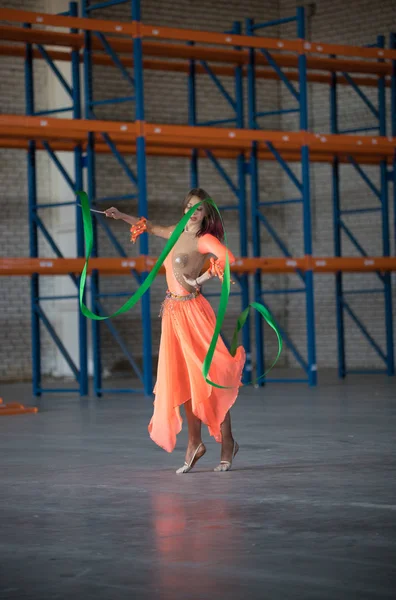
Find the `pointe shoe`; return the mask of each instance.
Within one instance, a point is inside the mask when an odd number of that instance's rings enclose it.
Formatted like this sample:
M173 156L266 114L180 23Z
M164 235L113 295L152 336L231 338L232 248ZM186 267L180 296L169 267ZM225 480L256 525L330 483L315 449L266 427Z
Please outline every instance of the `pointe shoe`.
M183 466L176 471L176 474L184 474L189 472L193 467L198 460L206 453L206 449L202 442L201 442L196 449L189 463L185 462ZM202 445L204 449L204 450L202 454L197 458L196 456Z
M235 440L234 443L232 458L231 461L221 461L219 465L213 469L216 472L222 472L231 470L233 459L238 451L239 450L239 446Z

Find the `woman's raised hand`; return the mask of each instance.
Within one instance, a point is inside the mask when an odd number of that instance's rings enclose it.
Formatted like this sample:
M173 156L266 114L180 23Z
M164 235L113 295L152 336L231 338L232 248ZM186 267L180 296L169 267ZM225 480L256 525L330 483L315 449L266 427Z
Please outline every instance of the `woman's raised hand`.
M122 218L122 214L117 208L113 207L110 208L105 210L104 212L106 216L106 217L110 217L116 219L120 219Z

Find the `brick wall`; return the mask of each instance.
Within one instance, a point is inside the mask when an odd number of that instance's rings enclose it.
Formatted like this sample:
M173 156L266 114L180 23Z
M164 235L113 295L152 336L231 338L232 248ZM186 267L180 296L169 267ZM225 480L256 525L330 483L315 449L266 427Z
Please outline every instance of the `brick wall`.
M1 279L0 308L0 329L2 342L0 352L0 379L29 379L31 375L31 341L30 284L28 278L10 277ZM27 192L27 164L25 151L0 149L0 255L5 257L28 256L29 252L28 197ZM4 56L0 56L0 113L25 114L24 60ZM46 94L47 72L42 62L37 61L34 72L35 84L36 110L46 108ZM48 169L48 158L43 154L38 154L37 161L38 194L39 202L49 202ZM46 0L9 0L1 5L10 8L39 11L46 10ZM47 334L42 331L43 365L45 371L51 371L52 346ZM40 238L40 254L50 256L50 250L45 241ZM43 293L49 293L52 288L51 281L42 279L41 289ZM51 215L49 211L42 217L47 227L51 227Z
M148 1L142 4L143 22L171 26L219 31L231 28L234 20L243 20L247 15L242 3L234 1L213 3L206 0L197 4L178 1L172 3ZM180 204L190 187L189 160L160 157L148 157L147 174L150 219L171 224L180 219ZM186 124L188 120L187 90L187 78L185 74L145 71L145 117L148 122ZM231 108L217 90L208 76L200 75L197 82L197 113L199 122L220 118L229 118L233 116ZM98 159L98 195L102 196L114 193L123 194L134 190L113 158L101 155ZM235 198L209 161L202 159L199 164L199 182L219 204L237 203ZM114 68L95 68L94 79L95 98L104 99L110 88L117 88L117 93L124 95L131 93L128 85ZM161 322L156 316L166 288L164 279L158 279L152 288L152 300L153 354L157 352ZM132 343L131 332L136 349L140 347L141 323L138 311L132 311L115 325L125 333L124 338ZM125 365L123 358L109 333L103 327L104 363L110 371ZM279 85L275 82L264 82L257 91L263 106L270 110L277 106ZM278 2L255 2L250 2L249 14L259 19L276 18L278 11ZM236 213L226 212L225 219L231 248L237 253L239 248L238 218ZM280 171L272 169L261 174L262 187L266 197L274 194L280 183ZM122 104L111 108L107 107L97 111L98 117L118 119L130 118L132 107ZM121 20L127 17L126 7L121 5L111 10L107 9L97 13L97 17L107 17ZM229 316L225 331L228 336L232 333L231 327L240 308L240 299L231 298ZM103 289L116 286L118 291L125 290L125 277L109 282L103 279ZM223 161L222 165L236 184L237 178L235 161ZM150 251L156 255L163 247L163 240L151 239ZM125 224L111 223L111 227L127 240L127 230ZM230 94L234 96L233 81L223 76L221 82ZM136 212L136 205L133 201L119 204L131 213ZM112 252L103 236L101 240L101 253ZM205 289L218 290L218 286L214 283ZM115 308L117 301L108 302L107 306ZM279 121L272 120L272 127L277 129ZM136 252L135 248L128 248L128 252ZM212 303L216 308L216 299ZM135 165L132 158L130 164Z
M249 10L238 0L190 3L180 0L160 2L145 0L142 4L144 23L218 31L230 28L233 22L249 16L261 21L287 15L294 11L296 3L289 0L249 1ZM339 0L335 2L317 1L316 14L309 19L307 36L319 41L363 44L373 42L378 33L388 33L392 27L392 1L386 0L377 5L361 0L346 4ZM7 342L0 347L0 379L29 377L31 373L29 282L23 278L2 279L0 328ZM0 149L0 178L3 184L0 194L0 256L28 256L26 160L24 152ZM172 223L179 217L179 205L189 187L189 163L183 159L149 157L147 168L150 219ZM145 75L145 108L147 121L167 123L187 123L187 78L183 74L148 71ZM313 165L311 171L314 254L333 254L331 190L331 173L329 165ZM336 346L334 280L332 276L320 276L315 282L318 366L336 366ZM0 112L25 113L23 61L0 56ZM304 303L300 294L271 300L272 310L290 332L299 347L304 351L306 334ZM302 255L302 214L300 206L266 209L265 214L288 241L293 251ZM129 193L135 191L114 158L100 154L97 159L98 196ZM198 76L198 117L200 121L231 116L231 111L207 76ZM260 200L270 200L295 197L296 193L275 163L260 164ZM96 100L132 92L116 69L101 67L94 70L94 89ZM329 130L329 104L327 86L310 85L310 125L316 132ZM372 123L371 117L360 100L347 89L340 91L340 127ZM257 84L259 110L290 107L292 103L278 82L261 80ZM209 161L200 160L200 182L220 204L235 201ZM361 202L374 205L363 183L354 177L350 166L342 169L342 198L350 208ZM137 310L116 319L114 323L134 352L138 354L141 343L141 319ZM348 347L351 366L378 366L378 361L367 345L361 343L360 335L351 326ZM111 372L125 370L125 361L114 340L103 325L104 365ZM366 244L368 252L379 253L378 223L365 217L354 223ZM356 311L364 317L375 315L373 326L383 327L381 307L377 297L366 296L357 300ZM152 289L153 349L155 354L159 335L160 320L155 317L165 289L163 279L158 279ZM121 104L96 110L100 118L133 119L132 105ZM271 117L261 121L263 127L270 129L297 129L296 117ZM125 278L103 278L102 291L133 291L134 283ZM265 277L264 287L298 287L297 277L276 275ZM232 250L239 250L237 214L226 213L226 223ZM30 10L45 10L45 0L7 0L3 5ZM47 72L40 60L35 65L38 101L44 106L46 99L43 93ZM131 18L128 7L123 5L95 13L95 16L122 20ZM138 251L128 243L128 230L125 224L112 221L110 225L132 255ZM44 155L39 158L40 199L48 197L45 181L48 164ZM263 255L276 256L279 252L269 235L263 231ZM44 338L44 364L46 372L51 372L53 354L48 340ZM117 255L107 239L100 233L101 255ZM136 201L120 203L121 210L136 214ZM232 161L222 161L223 165L236 183L235 166ZM157 254L163 246L162 240L152 239L150 253ZM346 277L351 286L367 285L356 275ZM284 365L295 366L293 356L287 350L282 357ZM288 25L281 30L282 37L296 37ZM114 310L121 302L117 300L103 302L109 310ZM271 341L267 347L268 356L274 356L273 336L267 336ZM232 93L231 81L222 77L222 84ZM238 303L232 300L230 315L236 314ZM266 30L265 35L278 35L278 30ZM368 169L368 173L376 180L376 169ZM135 166L135 157L127 157L128 164ZM374 276L367 276L370 285L376 285ZM353 249L345 245L345 253L354 254ZM300 165L294 165L295 172L299 173ZM41 250L50 257L50 249Z
M396 29L396 15L393 0L385 0L377 4L362 0L350 2L318 0L314 5L313 13L307 6L307 39L332 43L342 43L362 45L376 42L377 35L384 34L388 43L389 32ZM333 231L331 165L311 164L312 223L313 231L313 254L320 255L334 255ZM333 276L315 276L316 333L318 366L337 366L337 338L335 314L335 284ZM370 332L385 351L384 307L383 295L350 295L347 302L367 326ZM338 86L339 118L340 129L376 126L375 118L363 102L349 86ZM340 167L341 207L348 209L380 206L378 200L350 165ZM349 368L383 368L384 364L347 315L345 319L347 362ZM370 255L382 255L382 242L380 212L366 214L345 216L344 220ZM309 122L311 131L318 132L330 132L330 103L328 86L309 83ZM300 296L289 296L285 318L289 321L289 331L299 347L306 348L305 307ZM287 210L286 233L291 245L302 249L302 213L297 206ZM381 284L375 274L345 274L344 287L351 290L380 288ZM281 17L293 14L297 3L290 0L281 0L280 7ZM342 242L344 256L359 256L358 251L343 233ZM286 115L282 120L282 129L298 129L297 117ZM379 167L365 167L365 171L375 184L379 186ZM290 94L283 89L281 95L282 108L289 108L293 103ZM374 105L378 106L376 88L362 88ZM296 37L292 24L282 25L282 37ZM282 186L286 197L296 191L285 176ZM294 171L299 173L300 165L294 165ZM294 358L290 355L290 364L295 365ZM390 98L388 89L387 102L389 108ZM390 133L390 123L388 119L388 133ZM390 202L391 216L392 220L392 202Z

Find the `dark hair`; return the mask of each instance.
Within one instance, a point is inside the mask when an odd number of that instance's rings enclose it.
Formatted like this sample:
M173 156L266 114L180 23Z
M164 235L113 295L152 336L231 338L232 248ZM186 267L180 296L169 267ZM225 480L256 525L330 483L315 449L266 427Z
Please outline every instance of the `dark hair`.
M211 204L204 202L210 198L209 194L201 188L192 188L186 196L183 203L183 213L192 197L197 197L200 201L204 201L203 206L205 211L205 215L203 219L201 227L197 234L198 238L208 233L214 236L221 241L223 241L224 235L224 229L219 215L214 207Z

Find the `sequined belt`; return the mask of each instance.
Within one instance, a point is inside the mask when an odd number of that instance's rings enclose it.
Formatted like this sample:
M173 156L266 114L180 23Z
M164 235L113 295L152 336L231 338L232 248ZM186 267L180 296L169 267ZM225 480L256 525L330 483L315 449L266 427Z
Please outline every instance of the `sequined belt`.
M186 295L178 295L173 293L168 290L167 291L165 297L165 299L172 299L182 301L190 300L195 298L200 294L200 290L196 289L195 291Z
M185 295L181 295L175 294L167 290L164 301L163 302L160 310L159 317L162 317L164 309L164 305L167 300L186 301L194 299L200 294L200 289L197 289L193 292Z

